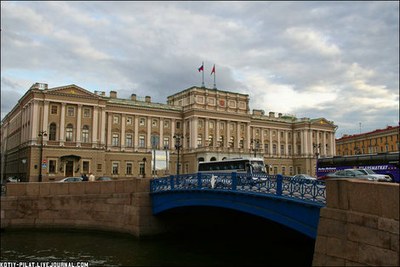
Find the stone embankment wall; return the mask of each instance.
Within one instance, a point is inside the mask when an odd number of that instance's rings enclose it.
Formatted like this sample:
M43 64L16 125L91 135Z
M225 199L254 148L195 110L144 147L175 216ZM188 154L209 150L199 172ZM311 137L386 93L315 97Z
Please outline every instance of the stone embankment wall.
M378 183L350 180L329 180L327 184L327 206L321 209L313 261L313 266L399 266L399 184L387 183Z
M70 228L84 229L107 230L129 233L138 236L158 233L162 228L156 217L152 215L149 191L149 179L137 178L128 180L89 182L62 183L52 182L7 184L7 195L1 197L1 229L21 227Z

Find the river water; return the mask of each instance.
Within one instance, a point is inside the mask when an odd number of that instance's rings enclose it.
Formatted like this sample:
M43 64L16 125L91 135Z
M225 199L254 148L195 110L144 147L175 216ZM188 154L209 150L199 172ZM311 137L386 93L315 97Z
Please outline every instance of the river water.
M183 209L168 213L164 219L172 223L171 231L166 234L138 239L132 235L98 231L63 229L8 229L1 232L1 262L85 262L92 266L227 266L264 265L279 266L290 265L311 266L314 247L314 241L292 230L272 222L257 217L222 209L203 208L192 211Z

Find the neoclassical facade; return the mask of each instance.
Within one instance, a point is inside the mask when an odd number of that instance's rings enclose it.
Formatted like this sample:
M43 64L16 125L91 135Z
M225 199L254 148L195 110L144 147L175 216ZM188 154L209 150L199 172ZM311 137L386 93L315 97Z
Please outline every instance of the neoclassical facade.
M291 115L271 112L265 114L263 110L249 110L249 95L195 86L169 96L166 104L152 103L150 95L140 99L133 93L129 99L117 98L117 91L111 91L107 97L104 92L91 92L73 84L49 89L47 84L35 83L2 121L1 143L2 178L15 175L26 181L38 181L41 172L41 181L50 181L91 172L98 176L109 176L116 179L130 177L152 177L153 150L163 150L169 155L166 159L167 169L157 171L156 175L176 174L179 160L180 173L195 173L199 161L220 160L227 158L248 157L262 157L270 174L281 173L285 175L293 175L297 173L306 173L314 175L316 156L335 156L335 135L336 127L334 123L323 118L297 118ZM177 144L180 148L178 156Z

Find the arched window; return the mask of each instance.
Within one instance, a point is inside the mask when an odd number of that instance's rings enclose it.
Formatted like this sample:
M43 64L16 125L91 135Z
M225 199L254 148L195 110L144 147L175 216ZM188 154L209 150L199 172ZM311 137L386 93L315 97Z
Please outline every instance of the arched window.
M204 158L203 157L199 157L201 158L198 158L198 162L204 162Z
M56 123L51 123L49 129L49 140L54 141L56 140Z
M213 157L209 160L212 161L216 161L216 159L217 158Z
M82 129L82 142L84 143L88 143L89 141L89 127L88 125L84 125Z
M72 124L68 124L66 128L66 141L73 141L73 126Z

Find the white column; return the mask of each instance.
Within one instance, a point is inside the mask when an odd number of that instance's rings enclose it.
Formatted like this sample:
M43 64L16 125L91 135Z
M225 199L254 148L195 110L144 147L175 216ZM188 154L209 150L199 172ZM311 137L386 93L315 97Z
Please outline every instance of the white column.
M193 118L192 119L192 123L191 127L192 131L191 129L192 135L192 148L195 149L197 148L198 129L198 119L199 118L195 117Z
M250 149L251 137L251 130L250 123L246 123L246 133L247 137L246 135L247 145L247 149Z
M204 138L204 142L208 141L209 133L209 119L207 118L205 119L204 130L205 128L204 135L205 135ZM206 144L205 142L204 144ZM208 147L208 144L207 145Z
M216 120L216 124L215 131L216 129L215 136L215 146L216 148L218 143L219 145L220 131L220 120Z
M79 148L81 141L81 133L82 125L81 127L82 113L82 104L78 104L77 113L77 118L76 135L76 143Z
M162 149L164 148L163 139L164 139L164 135L163 131L164 127L164 118L160 118L159 131L160 138L159 141L159 148Z
M147 144L147 148L151 148L152 147L151 144L151 133L152 121L152 117L147 117Z
M332 156L336 155L336 147L335 136L334 132L331 132L330 134L331 144L330 151L330 155Z
M273 138L272 134L273 130L271 128L269 131L269 151L270 149L269 154L272 155L273 155Z
M236 124L236 130L237 134L236 139L236 148L239 148L240 146L240 124L238 121Z
M171 131L170 146L170 150L174 149L175 145L175 138L172 137L175 136L175 129L176 121L177 120L173 119L171 121Z
M112 140L112 114L110 113L108 113L108 119L107 136L107 144L106 142L107 147L111 147L112 145L111 138Z
M120 145L121 149L124 149L125 147L125 129L126 119L126 115L124 114L122 114L121 119L121 136Z
M306 152L305 139L305 134L304 130L301 130L301 153L302 157Z
M138 127L139 122L139 118L136 114L134 120L134 122L135 126L134 124L134 147L138 147L139 134Z
M297 155L298 154L297 147L297 133L295 130L293 133L293 145L292 143L293 147L292 150L294 155Z
M182 121L183 133L183 138L181 138L180 143L181 144L183 149L186 149L187 145L186 147L187 140L183 140L186 138L186 131L187 133L186 125L186 121L184 120Z
M93 108L93 112L92 125L93 123L92 132L92 147L97 147L97 143L98 127L98 107L96 106L94 107Z
M225 133L226 137L225 135L224 146L226 148L228 148L228 146L230 139L230 129L231 121L227 120L229 121L226 121L226 135Z
M66 103L61 103L60 123L59 128L59 137L61 147L63 144L64 146L65 126L65 117L66 107Z
M39 119L41 116L41 114L39 114L39 109L38 102L39 101L35 100L33 102L33 111L31 115L31 125L32 129L31 136L31 140L35 140L37 142L39 131Z
M261 151L263 151L263 153L266 153L264 149L265 145L264 147L264 128L261 128L260 138L261 140L260 144L261 148L260 146Z
M277 130L277 143L278 141L277 146L277 152L278 156L281 156L281 149L280 136L280 132L281 131Z
M286 156L290 156L289 153L289 144L288 131L285 131L285 154Z
M101 120L100 137L100 141L101 145L106 145L106 141L105 143L106 137L106 112L104 107L102 108L101 109ZM111 126L110 124L108 128L111 128Z
M44 101L43 112L43 120L42 131L46 131L47 135L48 136L43 136L43 139L45 143L48 139L49 135L48 126L49 108L49 101Z

